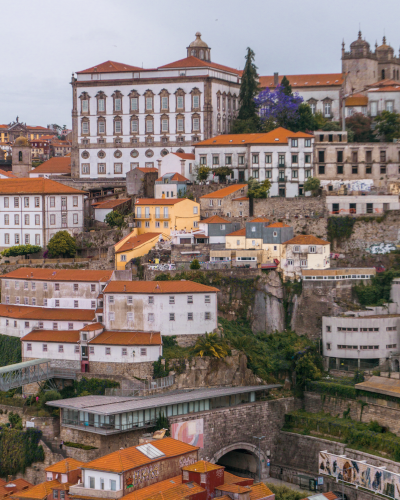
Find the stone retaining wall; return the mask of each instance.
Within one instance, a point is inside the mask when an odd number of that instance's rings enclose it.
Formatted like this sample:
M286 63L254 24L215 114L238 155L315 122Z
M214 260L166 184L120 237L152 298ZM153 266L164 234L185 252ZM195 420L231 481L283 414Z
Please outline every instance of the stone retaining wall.
M153 362L144 362L126 363L98 362L90 361L90 370L94 373L103 373L106 377L109 376L118 375L131 378L135 377L143 379L152 378L154 370L153 366Z
M44 439L52 440L54 436L58 436L60 433L60 425L58 417L40 417L33 415L29 415L24 413L24 408L20 407L4 405L5 404L0 404L0 409L2 412L0 415L0 425L8 423L9 421L8 417L11 412L18 414L22 419L23 427L26 428L26 421L34 422L34 427L39 430L42 431Z

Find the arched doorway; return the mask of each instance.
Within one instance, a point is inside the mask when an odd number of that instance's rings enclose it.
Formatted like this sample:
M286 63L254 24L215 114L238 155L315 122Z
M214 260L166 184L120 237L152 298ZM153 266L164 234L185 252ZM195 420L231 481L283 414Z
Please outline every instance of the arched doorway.
M226 471L241 477L250 477L256 479L259 477L259 468L261 464L261 479L268 477L267 468L267 458L262 450L258 450L257 446L248 443L240 442L225 447L216 453L211 460L211 462L224 466Z

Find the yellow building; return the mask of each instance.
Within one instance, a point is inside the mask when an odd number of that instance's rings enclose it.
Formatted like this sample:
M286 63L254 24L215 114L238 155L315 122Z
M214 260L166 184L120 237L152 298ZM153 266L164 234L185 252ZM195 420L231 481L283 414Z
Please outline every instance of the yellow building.
M227 249L246 249L246 228L243 228L226 235L225 240L226 240L225 245Z
M135 218L137 230L139 235L150 232L160 232L164 235L170 235L171 231L182 230L190 231L193 229L197 229L200 218L200 204L186 198L176 199L163 199L143 198L137 200L135 204Z
M161 233L148 233L138 236L137 233L137 228L134 231L114 245L115 253L115 270L124 270L127 263L133 259L147 254L156 244L162 236Z

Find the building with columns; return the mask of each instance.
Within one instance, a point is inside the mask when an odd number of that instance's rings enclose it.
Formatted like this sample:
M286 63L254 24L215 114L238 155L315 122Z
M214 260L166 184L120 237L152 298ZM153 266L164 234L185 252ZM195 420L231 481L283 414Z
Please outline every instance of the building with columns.
M229 132L231 121L237 116L241 71L211 62L211 49L198 32L195 39L186 49L186 58L153 69L149 69L108 61L79 72L72 76L73 106L72 116L73 120L71 167L72 177L87 179L109 179L125 178L126 172L138 167L157 168L157 160L171 152L184 153L193 153L193 145L216 134Z

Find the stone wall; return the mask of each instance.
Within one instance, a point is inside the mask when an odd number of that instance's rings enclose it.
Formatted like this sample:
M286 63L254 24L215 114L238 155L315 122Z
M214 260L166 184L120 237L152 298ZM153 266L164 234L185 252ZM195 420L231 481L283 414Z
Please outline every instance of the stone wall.
M326 197L324 195L316 197L303 197L291 198L275 197L264 199L258 199L254 200L253 213L255 217L265 216L279 218L292 218L299 217L324 216L326 212Z
M45 457L44 462L34 462L30 467L26 468L24 473L21 472L16 474L13 478L22 478L34 485L36 485L45 481L46 481L46 477L45 468L65 458L62 455L52 452L43 441L40 441L39 445L42 445L44 451Z
M199 202L200 197L223 188L227 186L223 185L217 184L211 183L213 184L196 184L188 185L186 189L186 195L192 194L194 198L194 201Z
M0 404L0 409L3 413L0 413L0 425L8 423L9 421L8 417L11 412L18 414L22 419L23 427L26 428L26 421L34 422L35 429L42 431L44 439L52 440L54 436L58 436L60 433L60 426L58 417L39 417L32 415L28 415L24 413L24 409L20 407L17 407Z
M88 462L97 458L101 456L98 449L88 450L83 450L85 449L71 447L64 444L63 448L67 455L67 457L73 458L76 460L84 462Z
M102 362L98 362L90 361L90 369L92 373L100 373L106 376L113 375L119 375L130 378L135 377L143 379L152 378L154 370L152 362L134 363Z
M314 413L321 411L328 413L334 416L338 415L342 416L343 412L350 408L350 415L353 420L367 423L376 420L382 426L388 430L396 434L400 433L400 407L395 403L381 399L373 398L368 398L367 404L362 408L360 404L355 400L340 398L326 395L323 399L320 394L306 391L304 399L304 407L306 411Z

